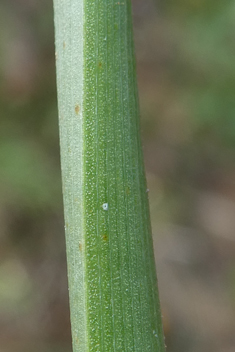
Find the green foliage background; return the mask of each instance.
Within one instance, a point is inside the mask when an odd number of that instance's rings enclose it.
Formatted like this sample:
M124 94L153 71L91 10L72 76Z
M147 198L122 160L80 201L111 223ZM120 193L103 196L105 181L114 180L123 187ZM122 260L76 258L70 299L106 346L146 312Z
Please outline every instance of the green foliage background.
M234 309L235 275L235 216L235 63L234 58L235 6L233 1L189 0L144 2L135 0L133 3L143 139L150 199L154 240L158 267L159 285L163 311L166 340L169 352L187 351L192 352L233 352L235 347L234 333L235 323ZM3 0L0 5L0 64L0 255L0 345L4 352L38 351L42 352L71 351L64 241L55 78L53 17L52 3L47 1Z

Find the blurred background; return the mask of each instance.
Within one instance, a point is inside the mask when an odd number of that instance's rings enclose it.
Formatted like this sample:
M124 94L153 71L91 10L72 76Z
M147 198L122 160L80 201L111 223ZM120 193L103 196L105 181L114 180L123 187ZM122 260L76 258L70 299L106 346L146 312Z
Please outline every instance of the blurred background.
M167 348L167 352L235 352L235 347L235 58L235 3L231 0L154 0L133 0L133 6L142 131L155 250ZM0 352L71 352L70 331L60 170L55 71L53 14L52 1L44 0L1 0L0 5L0 174Z

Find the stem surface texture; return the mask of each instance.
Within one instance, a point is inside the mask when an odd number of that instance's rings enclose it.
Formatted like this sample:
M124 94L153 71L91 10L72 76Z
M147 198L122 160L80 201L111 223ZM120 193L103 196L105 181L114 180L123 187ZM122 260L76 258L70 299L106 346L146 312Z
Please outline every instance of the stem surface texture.
M139 114L131 14L131 4L129 0L116 1L108 0L54 0L56 41L56 59L62 170L67 255L73 347L73 352L161 352L165 350L163 336L149 216L148 203L139 128Z

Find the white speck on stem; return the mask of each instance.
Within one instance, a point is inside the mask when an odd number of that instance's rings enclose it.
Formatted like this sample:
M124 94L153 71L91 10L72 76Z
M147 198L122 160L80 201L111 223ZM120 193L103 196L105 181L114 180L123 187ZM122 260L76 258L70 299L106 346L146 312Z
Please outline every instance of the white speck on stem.
M108 209L108 203L104 203L102 206L103 210L107 211Z
M153 333L156 338L158 338L158 335L154 329L153 332Z

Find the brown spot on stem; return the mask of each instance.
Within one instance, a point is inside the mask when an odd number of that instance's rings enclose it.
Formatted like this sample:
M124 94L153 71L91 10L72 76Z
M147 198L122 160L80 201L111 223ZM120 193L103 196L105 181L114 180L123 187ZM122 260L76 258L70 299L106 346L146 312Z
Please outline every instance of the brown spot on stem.
M81 253L82 249L82 244L83 243L79 242L79 250Z
M100 69L102 67L102 63L100 61L98 65L99 67Z
M78 114L80 110L80 106L77 104L75 107L75 113Z
M66 46L66 42L64 41L63 41L63 48L64 50Z
M105 233L103 236L103 240L106 241L108 240L108 237Z

